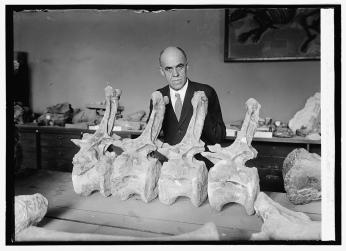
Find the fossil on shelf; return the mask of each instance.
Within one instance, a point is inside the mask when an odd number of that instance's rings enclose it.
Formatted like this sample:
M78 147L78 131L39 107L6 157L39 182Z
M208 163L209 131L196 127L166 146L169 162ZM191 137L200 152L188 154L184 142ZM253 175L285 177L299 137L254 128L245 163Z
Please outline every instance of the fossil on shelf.
M208 99L203 91L196 91L192 99L193 113L188 127L185 136L179 144L172 146L166 143L160 148L157 150L169 159L163 164L160 177L158 182L159 198L160 201L165 204L171 204L175 202L178 197L183 196L189 197L194 206L199 206L206 200L207 194L207 180L208 172L205 163L194 158L195 154L205 151L204 142L200 140L208 105Z
M251 145L252 140L257 127L259 116L259 111L261 106L255 99L251 98L246 103L247 110L241 130L238 134L233 144L227 147L223 148L218 144L214 145L208 147L211 152L205 152L201 154L206 157L216 165L209 170L208 179L208 197L210 205L217 210L221 210L224 205L230 202L235 202L243 205L248 215L254 214L253 204L259 191L259 178L257 168L253 167L249 168L245 166L245 161L257 157L257 152Z

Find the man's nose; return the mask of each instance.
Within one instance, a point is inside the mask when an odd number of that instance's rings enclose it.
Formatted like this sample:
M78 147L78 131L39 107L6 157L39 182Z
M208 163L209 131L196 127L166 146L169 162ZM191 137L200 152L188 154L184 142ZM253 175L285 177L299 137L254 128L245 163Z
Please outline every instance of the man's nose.
M173 73L172 71L173 75L174 76L179 76L179 74L178 70L174 67L173 68Z

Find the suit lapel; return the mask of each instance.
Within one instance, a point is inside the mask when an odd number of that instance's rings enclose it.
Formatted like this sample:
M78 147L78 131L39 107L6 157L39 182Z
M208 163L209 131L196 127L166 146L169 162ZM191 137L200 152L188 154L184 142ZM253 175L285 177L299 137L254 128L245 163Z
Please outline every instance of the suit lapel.
M167 96L169 100L169 104L166 105L166 112L164 112L168 115L166 116L170 116L174 117L175 120L178 125L178 121L176 115L174 111L174 108L173 108L171 99L169 86L167 85L163 90L162 94L164 95L162 96Z
M179 122L178 127L180 127L186 119L189 110L192 110L192 106L191 102L192 96L193 98L194 90L193 85L191 81L189 81L188 88L187 87L186 93L184 99L182 110Z

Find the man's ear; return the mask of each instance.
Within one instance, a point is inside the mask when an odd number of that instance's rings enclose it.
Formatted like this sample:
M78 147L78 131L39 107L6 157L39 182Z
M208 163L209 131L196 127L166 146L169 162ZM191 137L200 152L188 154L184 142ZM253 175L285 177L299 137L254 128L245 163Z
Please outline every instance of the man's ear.
M165 76L164 71L161 66L160 68L160 72L162 76Z

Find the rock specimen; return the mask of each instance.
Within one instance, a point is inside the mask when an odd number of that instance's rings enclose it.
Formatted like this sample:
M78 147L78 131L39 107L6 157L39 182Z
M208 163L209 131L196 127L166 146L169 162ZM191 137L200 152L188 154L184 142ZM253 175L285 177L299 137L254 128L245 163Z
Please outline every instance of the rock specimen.
M42 220L47 211L48 205L48 200L42 195L38 193L31 195L25 195L15 196L15 235L21 231L26 228L39 222Z
M251 142L257 127L259 116L260 105L256 100L251 98L246 103L247 110L241 130L237 135L237 137L233 144L228 147L223 148L218 144L208 147L211 152L205 152L201 154L206 157L216 165L209 170L208 179L208 196L210 205L217 210L221 210L224 205L230 202L236 202L243 205L248 215L254 214L254 209L253 207L254 201L259 191L259 178L257 169L255 167L249 168L245 166L245 161L257 157L257 151L251 146Z
M162 93L155 91L152 96L153 109L148 124L145 129L139 137L135 139L124 139L122 142L123 153L115 159L112 165L111 184L111 191L112 195L117 196L124 200L128 199L131 195L135 194L139 195L144 202L148 202L157 197L157 182L160 174L161 164L157 158L153 158L149 154L157 149L157 144L159 145L163 143L158 143L157 138L160 132L165 110L165 106L168 100L163 98Z
M302 148L296 149L289 153L283 163L282 173L283 173L284 184L288 199L294 204L305 204L311 201L321 199L321 158L318 154L314 153L310 153L306 150Z
M283 138L290 138L294 136L294 134L290 128L284 127L279 126L279 127L276 128L273 133L273 136Z
M204 142L199 139L201 135L207 110L208 102L206 95L203 91L196 91L192 99L193 113L188 127L185 136L179 144L172 146L166 143L160 148L157 150L169 159L163 164L160 177L158 182L159 196L159 200L165 204L173 204L177 198L181 196L185 196L190 198L193 205L197 207L203 203L207 196L207 178L208 172L205 163L194 158L195 154L200 153L204 151Z
M275 202L264 193L260 192L258 195L254 205L256 212L263 220L263 224L260 233L256 233L252 235L251 240L321 240L321 221L311 221L309 217L304 213L292 211L280 205L279 203Z
M68 103L61 103L53 106L47 107L45 112L38 118L38 123L41 125L53 125L64 126L66 122L67 123L71 123L73 115L73 110L70 104Z
M106 111L99 127L94 134L84 133L82 139L72 139L72 141L82 149L73 157L73 165L72 178L74 190L77 194L88 195L94 191L98 191L105 196L110 196L110 177L112 170L112 164L116 156L122 152L120 137L115 134L111 135L113 127L119 99L121 92L119 89L113 90L113 88L109 86L105 87L106 103ZM118 145L119 152L115 151L111 152L107 149L112 145Z
M318 128L320 123L321 110L320 103L320 93L316 92L314 95L307 100L305 105L303 109L297 112L294 116L289 122L289 127L295 134L297 129L303 129L306 131L306 135L312 131L316 132L316 128Z

